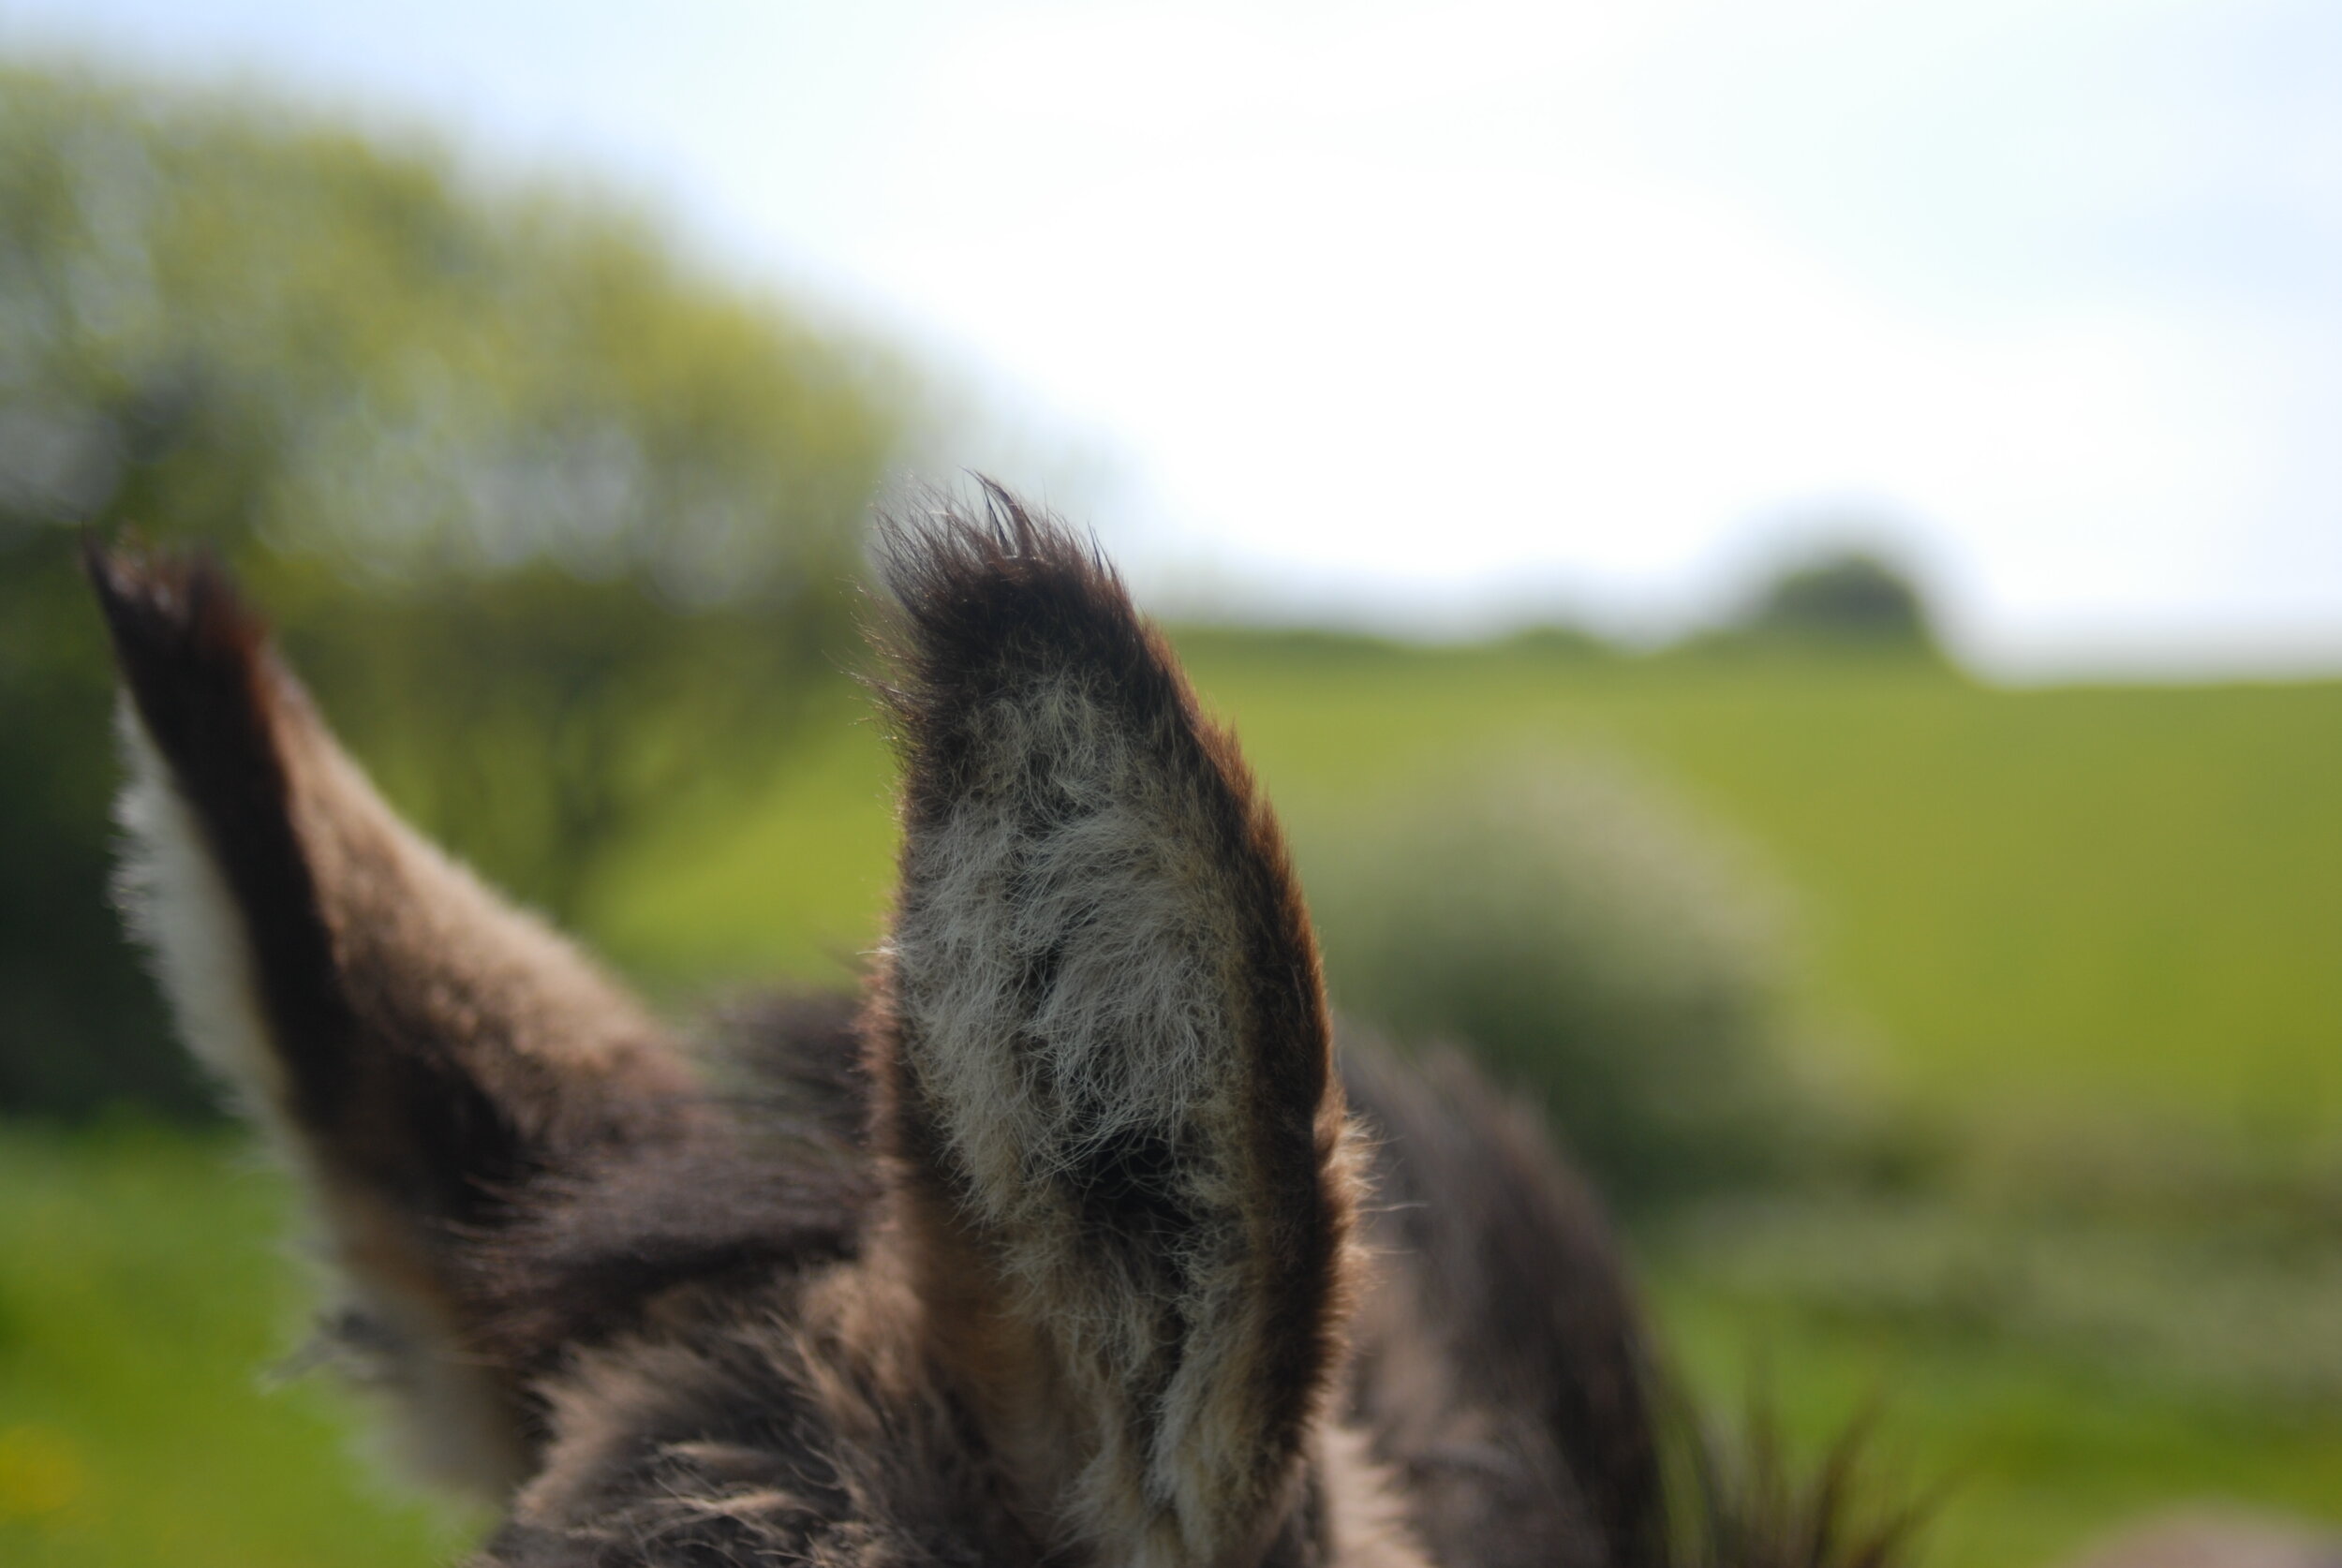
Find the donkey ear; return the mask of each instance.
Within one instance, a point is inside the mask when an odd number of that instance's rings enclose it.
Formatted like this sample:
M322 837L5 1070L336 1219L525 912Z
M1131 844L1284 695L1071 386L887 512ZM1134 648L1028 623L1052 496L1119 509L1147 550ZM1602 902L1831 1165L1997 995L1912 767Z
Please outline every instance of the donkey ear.
M904 1234L934 1340L1015 1473L1023 1505L1075 1552L1134 1564L1219 1563L1262 1549L1295 1497L1302 1445L1338 1348L1353 1191L1315 952L1280 836L1225 734L1205 721L1169 655L1093 551L991 487L986 515L894 527L886 540L886 577L900 608L891 706L905 763L900 890L873 1040L883 1136L897 1158Z
M91 546L85 556L126 688L121 725L131 777L117 811L129 839L120 882L129 924L148 946L188 1046L229 1082L248 1111L275 1132L312 1188L356 1300L344 1321L405 1401L424 1468L494 1491L517 1476L529 1439L515 1380L475 1353L463 1247L500 1220L503 1203L540 1172L571 1167L597 1150L651 1135L677 1114L689 1087L686 1073L647 1015L551 930L510 907L397 820L335 743L222 573L207 561L143 557Z

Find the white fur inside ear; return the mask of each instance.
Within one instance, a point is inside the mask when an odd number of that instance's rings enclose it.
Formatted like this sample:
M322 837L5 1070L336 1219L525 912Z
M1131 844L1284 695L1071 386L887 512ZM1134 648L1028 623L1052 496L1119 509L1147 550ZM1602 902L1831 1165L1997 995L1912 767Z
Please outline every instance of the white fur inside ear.
M520 1462L508 1419L480 1371L464 1362L446 1314L431 1297L364 1264L398 1255L407 1246L395 1217L326 1180L290 1116L287 1072L269 1035L245 920L198 820L149 732L126 700L116 724L129 776L114 811L126 838L115 889L129 927L148 953L186 1048L225 1084L304 1186L328 1240L324 1249L355 1308L342 1321L366 1324L364 1357L334 1356L354 1380L387 1393L394 1457L415 1477L493 1500L519 1479Z
M193 811L184 799L161 753L127 700L118 709L117 730L129 777L115 805L115 819L126 837L114 888L126 923L149 956L188 1051L230 1087L244 1112L265 1124L273 1123L287 1089L283 1066L269 1043L245 923Z
M1193 806L1140 738L1127 733L1077 674L1057 674L987 708L973 726L979 787L909 851L907 901L894 938L901 1005L914 1026L912 1064L943 1114L944 1130L995 1221L1030 1223L1036 1179L1138 1135L1193 1129L1206 1103L1239 1093L1227 969L1236 952L1222 869L1211 862ZM1030 762L1037 757L1050 764L1039 778Z
M1141 1568L1222 1561L1257 1528L1260 1430L1251 1372L1265 1339L1253 1291L1263 1262L1249 1250L1257 1197L1245 1184L1244 1112L1249 1087L1234 873L1193 786L1152 732L1104 699L1085 671L1044 672L967 717L964 794L910 838L892 958L906 1059L967 1182L964 1197L1000 1241L994 1260L1018 1294L1017 1310L1059 1346L1061 1409L1042 1418L1069 1422L1072 1472L1057 1479L1060 1528L1105 1559ZM1119 1267L1103 1266L1061 1176L1097 1158L1152 1147L1177 1156L1155 1174L1190 1222L1152 1241L1170 1275L1156 1291L1134 1290Z

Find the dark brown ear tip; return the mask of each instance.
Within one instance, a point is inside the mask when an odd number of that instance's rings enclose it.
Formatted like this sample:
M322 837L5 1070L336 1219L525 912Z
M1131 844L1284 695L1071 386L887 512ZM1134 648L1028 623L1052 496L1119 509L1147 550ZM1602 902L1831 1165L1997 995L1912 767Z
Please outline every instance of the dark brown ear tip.
M940 584L972 586L968 579L983 579L1005 585L1057 574L1102 580L1114 575L1094 539L1042 508L1030 506L997 480L980 474L973 477L978 492L973 504L943 493L931 494L926 506L880 517L877 541L883 578L897 600L915 600Z
M146 574L147 555L134 540L123 540L108 542L92 531L84 528L79 540L80 565L111 625L128 610L131 601L140 595L140 583Z
M119 657L126 663L162 658L249 658L266 638L264 625L245 604L230 575L209 552L172 552L152 549L130 540L108 543L85 533L81 545L82 564L99 603Z
M155 550L126 541L110 544L84 538L82 562L103 614L121 677L148 732L179 768L196 765L207 755L216 758L230 735L256 738L267 730L283 696L267 651L266 627L244 604L227 570L206 553Z
M1091 535L1024 502L997 481L977 475L978 495L971 505L940 496L915 511L881 517L876 551L883 593L870 624L875 643L914 682L1005 663L1056 663L1104 657L1119 663L1142 624L1122 582Z

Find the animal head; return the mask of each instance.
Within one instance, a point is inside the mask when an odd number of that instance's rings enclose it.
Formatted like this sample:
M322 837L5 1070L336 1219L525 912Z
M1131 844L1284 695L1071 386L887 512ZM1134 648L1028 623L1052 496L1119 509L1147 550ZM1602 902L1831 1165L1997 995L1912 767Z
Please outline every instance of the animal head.
M1455 1059L1420 1071L1365 1050L1339 1072L1313 940L1284 844L1229 734L1210 720L1095 548L994 489L978 510L894 525L882 536L883 703L901 755L899 891L865 998L778 1001L733 1021L745 1070L715 1074L589 958L418 836L375 794L222 573L208 564L93 548L88 562L123 673L125 903L186 1037L301 1175L347 1295L321 1321L351 1368L382 1389L415 1463L505 1510L480 1561L498 1568L739 1563L1177 1565L1655 1564L1672 1558L1639 1325L1595 1208L1534 1126Z

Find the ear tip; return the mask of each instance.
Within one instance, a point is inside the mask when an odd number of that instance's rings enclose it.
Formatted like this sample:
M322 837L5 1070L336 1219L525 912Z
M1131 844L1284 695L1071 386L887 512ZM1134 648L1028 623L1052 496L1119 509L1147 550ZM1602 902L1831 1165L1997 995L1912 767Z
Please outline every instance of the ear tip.
M932 496L917 508L881 517L877 538L878 563L894 626L882 629L882 642L916 663L931 658L960 668L1018 654L1046 660L1062 651L1057 644L1083 646L1123 640L1141 624L1124 585L1093 536L1023 500L997 480L979 474L973 505L948 495Z
M989 475L975 474L975 501L942 491L926 493L915 507L888 512L878 520L879 551L886 583L898 599L916 594L924 580L935 574L984 574L1010 578L1075 573L1103 579L1115 576L1094 540L1045 508L1030 505Z
M145 552L130 540L104 540L93 530L83 529L79 540L79 556L82 569L111 627L130 613L133 603L142 598L149 558Z
M250 660L266 640L265 626L245 602L228 570L207 551L170 551L148 547L129 536L108 541L84 532L80 548L82 565L107 622L119 658L126 668L161 659Z

